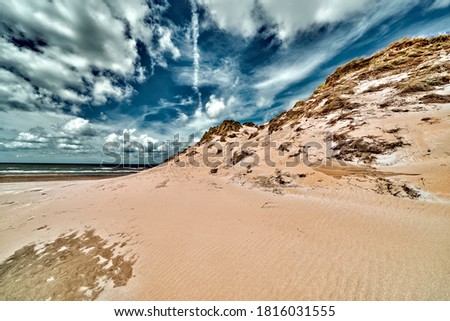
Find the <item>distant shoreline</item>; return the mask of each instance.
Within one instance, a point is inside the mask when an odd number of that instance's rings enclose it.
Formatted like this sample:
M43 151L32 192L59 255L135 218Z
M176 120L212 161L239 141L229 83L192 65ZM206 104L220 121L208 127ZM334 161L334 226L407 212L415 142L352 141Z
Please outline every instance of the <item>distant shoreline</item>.
M91 180L97 180L106 179L124 176L130 175L135 173L116 173L118 174L98 175L0 175L0 183L7 183L30 182L34 182L57 181L68 181Z
M113 166L104 166L100 164L73 164L39 163L0 163L0 183L29 182L60 181L98 180L119 177L139 172L147 168L139 165Z

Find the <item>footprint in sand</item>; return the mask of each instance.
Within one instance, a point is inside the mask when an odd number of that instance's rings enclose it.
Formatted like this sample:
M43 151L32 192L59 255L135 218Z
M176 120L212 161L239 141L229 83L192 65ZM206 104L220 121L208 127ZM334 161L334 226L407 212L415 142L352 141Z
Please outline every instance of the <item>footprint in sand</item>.
M167 183L170 181L168 179L160 183L155 187L157 188L163 188L167 187Z
M266 202L260 207L263 208L274 208L278 207L276 205L276 203L272 202Z

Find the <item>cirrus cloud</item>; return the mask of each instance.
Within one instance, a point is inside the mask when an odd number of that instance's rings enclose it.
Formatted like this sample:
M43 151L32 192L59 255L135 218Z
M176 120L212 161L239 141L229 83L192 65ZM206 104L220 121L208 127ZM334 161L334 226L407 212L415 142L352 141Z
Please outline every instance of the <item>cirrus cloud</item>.
M199 3L205 7L209 15L210 19L214 21L219 28L241 36L246 38L253 37L264 24L271 24L276 32L279 38L283 40L290 39L299 31L305 30L314 25L319 24L335 23L346 19L350 16L355 14L367 8L369 0L319 0L315 1L305 0L285 0L281 1L265 0L234 0L230 1L212 0L199 0Z

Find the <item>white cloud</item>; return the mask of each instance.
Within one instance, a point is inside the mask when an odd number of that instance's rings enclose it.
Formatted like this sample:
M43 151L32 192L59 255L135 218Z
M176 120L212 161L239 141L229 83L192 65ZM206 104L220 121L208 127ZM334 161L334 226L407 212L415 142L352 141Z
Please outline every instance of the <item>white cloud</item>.
M142 66L138 66L136 69L136 81L139 83L143 83L145 82L147 78L146 77L146 68Z
M105 122L110 120L109 118L105 113L101 112L99 118L100 120L105 121Z
M199 0L198 3L206 8L212 20L215 21L218 27L235 35L239 35L247 38L253 36L256 32L258 27L258 23L252 13L255 7L255 0L230 0L226 1L218 0Z
M224 112L226 108L225 103L223 98L216 98L216 96L215 95L211 95L208 102L205 105L206 114L210 117L212 118L216 118L217 117Z
M293 63L291 61L283 65L275 65L264 68L258 75L264 76L264 80L261 81L254 84L254 88L267 92L277 92L285 88L289 84L304 78L310 74L325 58L323 54L317 54L317 55L298 60Z
M0 77L14 78L12 82L1 81L0 88L1 102L0 108L45 109L59 109L65 105L91 103L95 105L104 104L109 100L122 101L128 99L132 92L127 83L134 81L141 82L145 81L145 69L141 64L137 48L137 41L141 41L145 45L153 65L168 66L164 54L168 51L174 60L181 56L172 39L172 23L163 24L162 14L167 6L155 4L151 1L139 0L120 1L116 0L88 1L46 1L14 2L0 0L1 11L0 38ZM8 96L7 91L20 94ZM18 40L22 45L17 45Z
M141 134L137 139L137 141L141 142L142 144L147 145L150 143L156 143L158 140L154 138L149 136L146 134Z
M26 132L20 132L14 140L8 141L4 143L0 141L0 147L8 149L36 149L43 148L48 146L49 139L43 135L34 133Z
M268 17L269 21L276 24L279 37L282 39L290 39L299 31L306 30L316 24L322 24L333 23L346 20L350 16L368 7L368 0L321 0L317 1L301 0L286 0L282 1L266 0L259 0L264 13Z
M119 135L115 133L113 133L109 134L109 135L105 137L105 142L108 143L116 143L114 142L120 143L122 139Z
M216 23L218 27L235 35L239 35L245 38L253 37L259 28L264 24L275 25L277 33L280 39L290 39L299 31L305 30L316 24L324 24L337 22L345 20L350 16L368 7L369 0L319 0L315 1L305 0L234 0L230 1L210 0L199 0L198 2L206 8L211 19Z
M160 99L158 108L178 107L188 106L194 104L194 100L191 96L185 97L178 95L179 96L175 96L173 101L169 101L166 99ZM153 111L156 109L154 108L151 110Z
M93 87L93 105L102 105L107 102L108 98L112 98L118 101L120 101L130 97L132 95L133 91L132 87L128 85L124 87L115 86L109 78L105 77L99 77L96 81Z
M215 119L222 117L220 116L230 115L234 112L236 112L236 108L240 103L239 99L232 95L226 100L226 99L222 97L218 97L215 95L211 95L208 102L205 105L205 112L208 117ZM200 112L195 115L197 117L201 117L202 113Z
M143 134L137 134L137 128L132 128L130 129L123 129L122 133L112 133L108 135L104 138L105 143L114 143L118 144L119 151L121 148L126 152L136 152L140 150L139 146L146 149L152 144L158 143L158 140L152 137L145 133Z
M0 40L0 63L3 68L11 70L16 74L25 79L29 79L30 84L43 89L51 91L56 95L61 97L60 90L63 90L67 87L81 89L83 81L82 77L77 77L80 75L61 62L49 55L49 56L35 52L29 49L20 48L16 46L2 37ZM60 86L62 82L65 86Z
M147 134L139 134L141 135L136 134L138 129L134 128L130 128L132 129L123 129L122 133L120 134L116 133L112 133L105 137L105 142L109 142L110 143L112 142L123 143L124 137L128 135L130 142L137 142L146 146L147 146L148 143L156 143L158 140L152 137Z
M95 130L88 120L81 118L73 118L61 126L64 132L77 135L89 136L93 136L96 134Z
M172 39L172 32L169 28L160 26L159 25L157 29L160 36L159 41L160 49L163 51L171 52L173 59L177 59L181 56L179 49L173 44Z
M12 107L18 109L26 110L30 110L34 109L36 103L41 105L39 97L39 92L35 91L33 87L26 81L6 69L0 68L0 110L6 110Z
M57 144L58 149L71 150L79 150L80 148L80 146L75 144L68 144L64 143L61 143Z
M48 141L48 138L44 137L41 137L37 135L26 132L22 132L17 136L16 141L27 142L45 143L46 142Z
M185 122L189 120L189 116L188 118L187 114L183 113L180 113L178 118L177 121L178 122L184 123Z
M87 96L78 93L72 90L62 88L64 89L58 89L59 97L68 102L74 103L77 104L84 104L89 102L90 98Z
M115 16L120 17L124 17L129 24L131 33L133 37L139 39L148 40L152 39L153 33L152 35L153 30L147 25L143 23L143 22L150 13L153 13L150 7L146 6L145 1L141 0L127 0L126 2L121 0L108 0L109 8ZM157 11L158 7L157 9L153 11ZM152 5L153 8L153 2Z
M10 143L0 143L0 147L1 146L7 149L37 149L46 147L47 146L43 144L39 144L32 142L26 142L14 141Z
M435 0L431 6L430 8L433 9L440 9L444 8L448 6L450 6L450 0Z
M227 90L232 89L240 85L240 80L243 76L239 69L239 65L230 57L220 59L220 60L215 57L209 57L209 59L205 60L201 68L198 73L197 84L199 87L206 86L216 86L223 90ZM174 67L175 74L173 79L179 84L188 86L192 84L192 67Z

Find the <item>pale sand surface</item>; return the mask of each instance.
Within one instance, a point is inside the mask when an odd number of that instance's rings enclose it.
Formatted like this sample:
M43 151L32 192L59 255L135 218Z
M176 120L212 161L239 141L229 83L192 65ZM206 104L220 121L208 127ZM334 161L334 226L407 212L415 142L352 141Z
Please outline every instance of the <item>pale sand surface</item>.
M228 177L215 177L188 169L165 167L126 177L100 181L0 184L0 261L4 261L17 250L28 244L51 243L62 234L92 230L110 244L121 243L114 250L117 255L123 254L132 264L132 276L124 286L114 287L114 281L104 276L90 287L98 290L100 300L395 300L450 300L450 263L449 204L396 198L367 192L359 188L339 189L315 189L296 195L280 195L230 183ZM48 285L68 273L61 261L59 267L42 275L27 275L28 280L51 298L55 290ZM5 279L0 295L2 299L10 299L17 290L18 285ZM70 287L65 294L62 285L57 291L61 298L79 299ZM81 283L76 286L87 292L85 299L89 299L92 291ZM84 273L81 264L76 272ZM29 292L23 298L33 299Z

